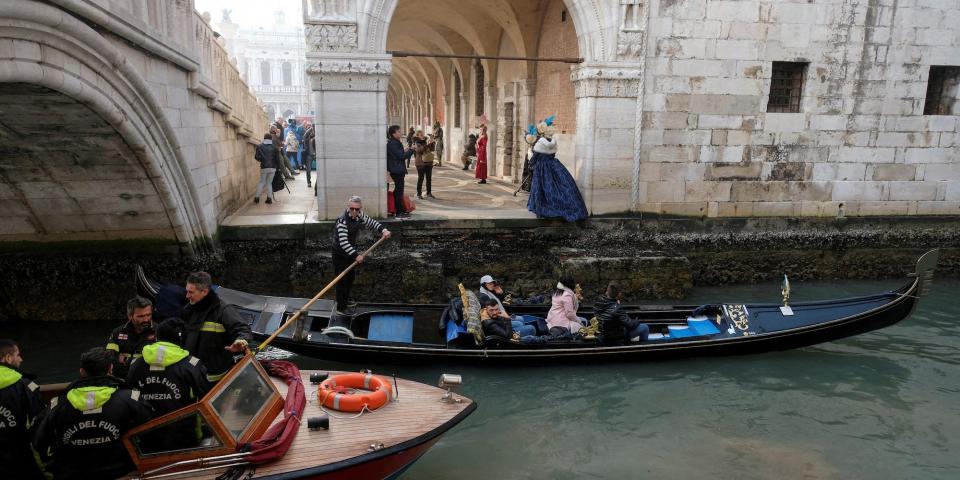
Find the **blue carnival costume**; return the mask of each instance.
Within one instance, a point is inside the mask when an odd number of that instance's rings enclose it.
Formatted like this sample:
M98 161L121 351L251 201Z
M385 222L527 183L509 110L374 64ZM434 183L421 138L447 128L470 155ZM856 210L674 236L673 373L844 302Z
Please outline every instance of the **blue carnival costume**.
M532 212L543 218L561 217L570 223L588 218L588 212L575 180L560 161L556 159L557 143L551 131L553 116L540 123L539 132L530 127L527 137L528 141L539 136L533 147L533 155L530 160L532 172L532 179L527 207Z

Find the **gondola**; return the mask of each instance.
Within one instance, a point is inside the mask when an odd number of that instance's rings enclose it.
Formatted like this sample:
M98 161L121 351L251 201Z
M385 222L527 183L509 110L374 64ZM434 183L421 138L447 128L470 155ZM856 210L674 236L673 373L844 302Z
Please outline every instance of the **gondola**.
M506 363L514 365L568 361L616 360L663 360L701 356L750 354L797 348L849 337L893 325L908 317L917 306L919 299L929 291L938 259L938 250L931 250L920 257L909 281L897 290L850 298L787 304L788 287L785 291L784 304L718 304L702 306L633 306L628 309L631 316L648 324L652 333L648 341L608 344L591 337L550 340L532 345L498 337L475 338L462 334L448 342L447 330L454 325L441 325L441 316L447 304L360 304L346 315L336 314L334 301L320 300L274 341L274 346L305 356L344 362L412 363L417 362L468 362L476 364ZM256 338L266 338L309 301L303 298L261 296L221 287L217 291L223 300L234 305L249 322ZM138 266L137 283L140 294L152 298L165 286L148 278ZM547 307L543 306L507 307L510 312L545 316Z

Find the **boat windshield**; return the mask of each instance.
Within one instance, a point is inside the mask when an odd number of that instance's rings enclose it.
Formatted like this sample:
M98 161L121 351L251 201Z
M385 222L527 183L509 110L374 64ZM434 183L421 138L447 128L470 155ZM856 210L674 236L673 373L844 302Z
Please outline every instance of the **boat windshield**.
M152 469L167 470L177 462L235 454L238 446L259 438L283 408L283 397L254 355L247 354L198 403L164 415L134 429L125 435L124 441L140 473Z

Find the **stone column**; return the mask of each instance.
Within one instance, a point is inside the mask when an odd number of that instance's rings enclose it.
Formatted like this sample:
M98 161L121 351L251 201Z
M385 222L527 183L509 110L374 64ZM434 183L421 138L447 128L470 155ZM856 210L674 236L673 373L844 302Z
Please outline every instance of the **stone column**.
M452 116L453 114L453 105L451 101L453 95L449 91L445 93L443 100L444 100L444 121L442 125L444 133L443 144L443 154L440 160L441 164L450 162L450 143L453 126Z
M498 160L496 156L498 140L498 133L497 124L498 120L497 113L497 107L499 88L493 83L487 83L485 86L485 92L484 113L488 115L487 130L488 138L487 153L488 163L487 167L489 176L493 176L498 164Z
M576 68L572 73L577 101L576 162L574 173L589 211L593 214L617 212L635 208L639 202L639 135L641 127L642 105L638 99L642 88L643 69L615 64L585 64Z
M517 109L518 113L517 123L519 127L521 137L517 143L523 150L515 155L516 160L513 170L513 177L522 181L523 171L523 164L529 146L523 136L527 126L536 123L535 114L536 79L524 79L520 84Z

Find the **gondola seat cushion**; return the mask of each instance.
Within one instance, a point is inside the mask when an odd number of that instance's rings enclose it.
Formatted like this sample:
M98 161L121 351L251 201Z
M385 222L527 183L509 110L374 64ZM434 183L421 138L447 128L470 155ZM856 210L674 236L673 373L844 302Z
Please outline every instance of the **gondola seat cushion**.
M370 319L368 337L370 340L411 343L413 339L413 331L414 317L410 314L371 314Z
M698 334L696 331L688 326L681 326L671 325L667 327L671 338L681 338L697 336Z
M687 320L690 328L696 331L696 335L712 335L720 333L719 328L707 318L701 318L691 317Z

